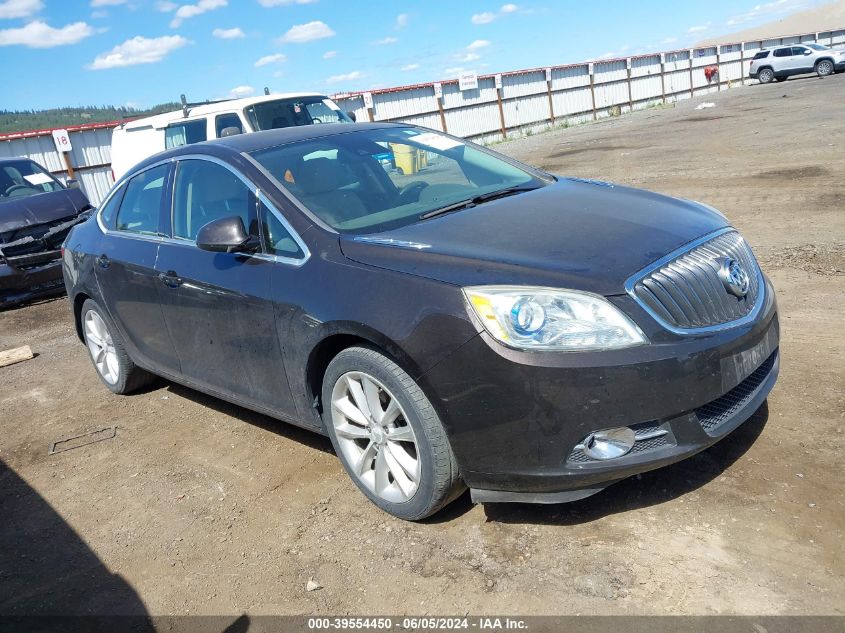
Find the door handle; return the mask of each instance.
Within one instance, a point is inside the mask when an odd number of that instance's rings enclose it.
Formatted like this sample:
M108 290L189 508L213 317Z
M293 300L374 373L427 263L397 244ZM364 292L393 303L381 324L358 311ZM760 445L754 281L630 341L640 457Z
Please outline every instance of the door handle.
M96 261L100 268L107 269L110 265L110 260L105 254L101 254Z
M170 270L166 273L159 273L158 277L160 281L169 287L174 288L179 287L182 283L182 279L176 275L175 271Z

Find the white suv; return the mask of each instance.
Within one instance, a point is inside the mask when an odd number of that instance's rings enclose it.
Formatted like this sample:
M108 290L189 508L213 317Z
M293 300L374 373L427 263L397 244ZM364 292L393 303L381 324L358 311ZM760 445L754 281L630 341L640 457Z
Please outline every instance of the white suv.
M845 51L837 51L816 43L783 46L772 49L762 50L756 54L750 64L749 76L753 79L758 79L760 83L769 83L774 80L783 81L793 75L811 73L815 72L821 77L845 70Z

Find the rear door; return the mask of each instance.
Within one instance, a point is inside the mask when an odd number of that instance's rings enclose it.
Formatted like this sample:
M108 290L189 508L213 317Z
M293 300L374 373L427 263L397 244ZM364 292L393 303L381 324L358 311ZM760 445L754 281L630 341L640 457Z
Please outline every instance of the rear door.
M172 208L171 239L162 244L156 267L163 281L158 288L166 324L178 353L183 375L199 386L282 414L295 415L275 325L274 306L270 293L270 280L274 261L258 255L201 251L195 243L198 230L212 220L233 216L241 217L248 231L259 237L256 187L221 162L197 158L180 160L175 173Z
M771 64L776 74L789 73L792 67L792 47L782 47L774 50L771 56Z
M101 252L95 256L95 274L108 311L129 347L130 356L150 368L173 374L179 371L178 359L168 334L159 302L159 282L155 266L162 235L162 205L170 174L170 163L165 163L148 169L131 178L115 195L120 197L103 209L100 221L105 234L101 242Z

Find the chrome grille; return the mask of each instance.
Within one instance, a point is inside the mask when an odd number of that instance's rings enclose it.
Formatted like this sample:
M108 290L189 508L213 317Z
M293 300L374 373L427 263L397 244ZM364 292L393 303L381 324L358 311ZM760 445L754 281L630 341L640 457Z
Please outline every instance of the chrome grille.
M736 231L730 230L689 248L685 251L661 261L655 266L640 274L628 286L631 295L664 326L671 330L690 331L733 323L748 316L755 308L762 293L762 277L750 247ZM728 258L738 261L749 275L750 282L747 294L742 299L728 292L718 275L721 258Z

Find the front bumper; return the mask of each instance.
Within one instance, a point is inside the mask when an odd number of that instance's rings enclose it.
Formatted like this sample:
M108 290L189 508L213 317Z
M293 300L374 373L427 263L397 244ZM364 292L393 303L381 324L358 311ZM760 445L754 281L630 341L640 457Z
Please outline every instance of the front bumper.
M701 336L652 336L650 345L620 351L585 354L536 354L507 350L482 333L423 376L424 386L434 396L462 474L476 501L564 502L586 497L621 479L682 460L716 443L749 418L763 402L777 379L779 330L774 292L766 281L765 304L755 322ZM591 432L630 425L641 438L625 456L605 461L593 460L576 448Z
M0 263L0 308L6 307L27 301L61 294L64 290L60 250L36 253L32 255L10 258L8 263Z

